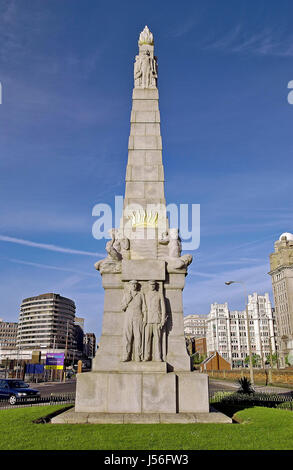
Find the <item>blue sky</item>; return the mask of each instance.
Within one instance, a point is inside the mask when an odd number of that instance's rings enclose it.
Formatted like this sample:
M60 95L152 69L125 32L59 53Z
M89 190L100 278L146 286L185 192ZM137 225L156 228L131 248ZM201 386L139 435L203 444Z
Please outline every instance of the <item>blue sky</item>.
M157 2L78 0L25 1L2 0L0 4L0 80L4 91L0 110L0 319L17 321L22 298L46 292L55 292L76 300L77 314L84 317L86 329L100 335L103 310L103 291L100 277L93 265L104 252L105 240L95 240L92 235L92 207L101 202L113 205L115 195L123 195L133 80L133 64L139 33L147 23L155 38L155 50L159 63L159 86L167 203L196 203L201 205L201 244L195 252L184 292L185 313L209 313L210 303L227 301L232 309L245 307L241 286L225 287L225 279L245 280L249 292L270 293L269 258L274 242L282 232L292 231L293 106L287 103L287 83L293 79L293 35L291 22L293 5L291 1L166 1Z

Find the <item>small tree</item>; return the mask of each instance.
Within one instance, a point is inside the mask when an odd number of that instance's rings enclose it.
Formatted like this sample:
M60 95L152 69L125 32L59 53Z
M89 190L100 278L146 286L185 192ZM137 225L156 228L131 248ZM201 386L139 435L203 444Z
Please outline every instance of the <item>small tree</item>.
M205 356L200 354L200 353L197 352L192 355L192 360L194 365L200 364L205 358Z
M258 367L260 365L261 361L261 357L257 354L252 354L252 363L253 367ZM249 364L250 356L247 356L244 361L246 363L244 364Z
M270 364L270 361L272 361L272 364L275 365L278 363L278 358L277 353L273 353L275 354L269 355L266 357L266 362L264 363L269 364Z

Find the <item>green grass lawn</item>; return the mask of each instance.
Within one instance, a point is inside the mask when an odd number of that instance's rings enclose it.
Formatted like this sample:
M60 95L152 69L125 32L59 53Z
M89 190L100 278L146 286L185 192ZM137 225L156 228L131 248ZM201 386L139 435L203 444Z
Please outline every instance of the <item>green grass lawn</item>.
M63 408L60 406L46 406L42 407L34 407L0 410L0 450L134 450L258 450L270 450L293 449L293 411L260 407L248 408L237 413L237 419L241 420L241 424L117 424L36 424L31 421Z

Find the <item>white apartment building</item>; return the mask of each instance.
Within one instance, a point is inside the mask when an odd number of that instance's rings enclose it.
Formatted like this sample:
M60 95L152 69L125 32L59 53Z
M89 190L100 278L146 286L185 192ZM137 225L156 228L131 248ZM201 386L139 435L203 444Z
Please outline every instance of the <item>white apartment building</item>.
M191 314L184 317L184 332L185 336L188 336L196 338L201 338L206 336L206 327L207 315Z
M207 317L207 353L209 355L216 351L225 359L231 363L232 367L240 367L244 366L244 360L249 354L247 327L246 311L230 311L227 302L223 304L213 303L209 314ZM268 293L261 295L254 293L248 296L248 306L249 326L252 354L260 355L262 368L270 357L270 353L274 354L276 351L276 343L277 333L275 320Z

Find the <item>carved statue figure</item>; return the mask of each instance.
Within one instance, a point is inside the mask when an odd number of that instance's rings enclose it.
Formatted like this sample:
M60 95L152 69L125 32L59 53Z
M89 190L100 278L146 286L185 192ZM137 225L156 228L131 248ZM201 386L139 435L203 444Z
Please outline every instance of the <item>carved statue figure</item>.
M156 88L157 70L157 65L156 58L152 58L148 49L139 54L141 55L136 56L135 60L134 69L134 76L135 88Z
M159 243L163 245L168 245L168 255L164 258L167 262L167 270L172 269L183 269L188 267L191 263L193 259L192 255L188 254L181 256L182 245L180 237L178 233L178 229L169 229L169 233L167 232L162 233L159 239Z
M123 348L122 361L130 361L132 357L132 352L135 361L142 361L142 343L143 321L146 311L145 300L143 294L139 292L139 286L137 280L129 281L129 290L124 293L121 305L122 310L125 311L125 317L123 333Z
M140 88L141 86L141 77L140 62L140 57L138 54L135 58L134 71L134 84L135 88Z
M168 232L163 232L160 237L159 239L159 243L163 245L167 245L169 242L169 237Z
M121 255L123 259L129 259L130 255L130 242L128 238L124 236L123 231L123 229L116 229L115 232L115 240L114 247Z
M109 272L113 273L117 272L121 272L121 263L122 257L121 250L122 252L120 240L116 236L116 230L112 228L109 232L111 236L111 240L107 242L106 247L107 257L95 263L95 268L101 272L101 273L105 272Z
M187 268L191 263L193 259L192 255L188 254L186 254L178 258L168 258L166 259L167 263L167 269L180 269Z
M157 57L155 56L153 60L152 58L152 69L151 84L151 88L155 88L157 87L158 69Z
M149 281L150 290L145 294L146 308L146 313L144 317L144 361L162 361L162 329L166 321L166 308L163 293L157 291L157 285L156 281Z
M174 228L173 228L169 230L169 247L168 245L169 251L169 257L173 258L176 257L176 258L181 256L181 252L182 248L181 240L179 236L178 229Z
M110 231L111 239L106 245L106 250L108 254L108 258L109 258L116 261L121 261L122 257L122 256L120 252L121 249L120 244L116 238L115 233L115 229L111 229Z

